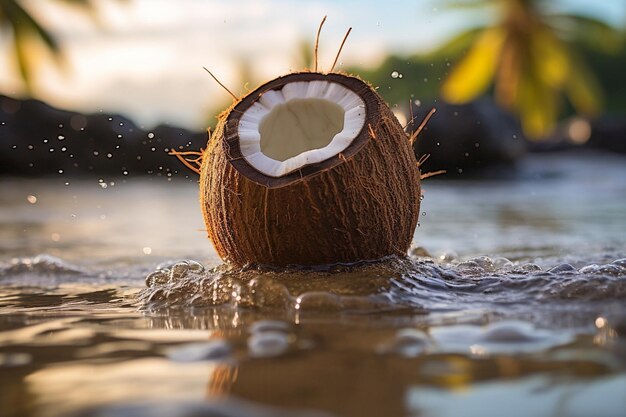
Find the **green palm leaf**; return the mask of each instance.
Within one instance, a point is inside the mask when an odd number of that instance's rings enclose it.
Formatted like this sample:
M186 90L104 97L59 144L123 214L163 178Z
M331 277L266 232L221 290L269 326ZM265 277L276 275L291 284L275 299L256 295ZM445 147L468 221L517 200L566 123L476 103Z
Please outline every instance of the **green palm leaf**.
M63 60L62 51L59 44L51 32L42 25L29 13L27 8L24 8L19 0L0 0L0 29L5 29L12 34L13 42L13 50L15 54L19 72L27 90L32 92L32 75L35 64L31 57L33 41L38 42L49 52L59 65L63 64ZM57 0L84 7L88 11L93 11L92 5L90 0Z
M563 97L567 97L577 112L592 116L600 112L602 95L599 84L584 61L575 54L573 41L580 39L582 33L609 49L622 40L617 30L605 23L591 17L572 14L557 14L545 10L547 3L540 0L470 0L445 2L452 7L488 8L499 11L497 21L472 35L474 39L469 51L456 65L442 86L441 92L444 99L456 103L470 101L486 91L493 83L497 102L517 113L527 135L536 139L549 133L558 117ZM457 37L462 40L469 35L464 32Z
M498 29L488 29L483 32L463 59L455 68L451 73L442 86L442 95L448 101L454 103L460 103L468 101L474 98L486 90L493 78L496 69L498 57L504 40L504 33Z

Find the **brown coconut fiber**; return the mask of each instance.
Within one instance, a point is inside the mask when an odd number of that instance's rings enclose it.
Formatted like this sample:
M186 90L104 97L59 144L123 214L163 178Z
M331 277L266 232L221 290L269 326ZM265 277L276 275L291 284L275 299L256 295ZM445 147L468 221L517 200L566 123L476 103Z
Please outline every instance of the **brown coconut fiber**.
M287 266L344 263L377 259L391 255L406 255L418 220L420 205L420 174L409 138L388 106L373 88L358 78L336 73L299 72L274 79L246 95L221 115L202 157L200 184L200 201L209 237L220 257L236 266L253 265ZM322 162L305 166L282 177L266 176L247 163L239 150L238 123L241 116L264 92L280 88L289 82L323 80L341 84L361 97L366 109L365 123L360 133L344 151Z

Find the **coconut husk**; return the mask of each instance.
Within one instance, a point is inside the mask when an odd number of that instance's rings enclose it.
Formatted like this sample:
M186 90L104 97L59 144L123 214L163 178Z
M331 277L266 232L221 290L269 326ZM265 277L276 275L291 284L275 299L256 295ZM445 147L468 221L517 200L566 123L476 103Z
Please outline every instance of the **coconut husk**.
M344 263L377 259L390 255L406 255L418 220L420 204L420 173L407 135L388 106L372 87L356 77L335 73L300 72L274 79L246 95L221 115L203 156L200 180L200 200L209 238L222 258L237 266L253 264L278 266ZM366 121L360 133L344 151L327 160L302 167L281 177L270 177L259 172L244 159L239 148L238 123L241 116L264 92L280 88L289 82L323 80L340 83L360 96L366 106Z

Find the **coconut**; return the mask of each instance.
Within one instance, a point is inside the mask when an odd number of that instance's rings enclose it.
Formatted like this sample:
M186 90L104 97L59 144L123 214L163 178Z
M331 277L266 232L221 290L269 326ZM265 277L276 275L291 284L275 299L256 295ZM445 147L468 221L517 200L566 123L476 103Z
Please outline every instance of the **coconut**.
M420 174L408 136L388 106L372 87L355 77L337 73L299 72L280 77L262 85L236 102L222 114L203 154L200 172L200 200L209 238L222 258L237 266L253 264L275 266L344 263L377 259L391 255L406 255L418 220L420 204Z

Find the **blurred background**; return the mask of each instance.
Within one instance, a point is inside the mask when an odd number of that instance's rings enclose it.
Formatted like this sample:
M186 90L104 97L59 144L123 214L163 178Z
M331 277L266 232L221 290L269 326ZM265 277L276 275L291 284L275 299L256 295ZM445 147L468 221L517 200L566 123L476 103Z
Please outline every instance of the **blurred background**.
M199 0L0 0L0 147L0 173L12 175L39 175L74 174L149 175L178 172L180 166L165 154L168 149L199 149L206 142L205 128L215 123L215 116L231 102L230 96L201 69L205 66L236 94L243 94L259 84L286 73L311 67L314 37L322 16L329 15L320 39L320 68L328 71L347 27L354 27L336 68L359 75L376 86L410 132L418 123L408 123L413 114L418 122L432 106L439 110L416 145L417 154L432 154L425 169L447 169L448 176L490 173L493 166L499 176L527 152L590 146L625 153L626 83L622 80L626 64L626 2L615 0L599 2L588 0L478 0L363 2L264 0L217 1Z
M623 227L626 222L626 81L626 3L622 1L564 0L327 1L251 0L0 0L0 253L9 258L46 253L66 260L152 268L155 259L189 258L219 260L210 250L197 202L197 175L167 153L172 150L198 151L207 144L206 128L215 124L216 117L233 99L202 68L207 67L237 96L277 76L311 67L316 32L323 17L328 16L320 37L319 69L328 72L348 27L353 28L335 69L359 75L376 87L410 134L433 106L437 111L414 144L417 159L430 154L422 172L447 171L424 182L422 213L414 244L437 256L495 253L515 259L563 254L611 253L613 247L623 248Z

